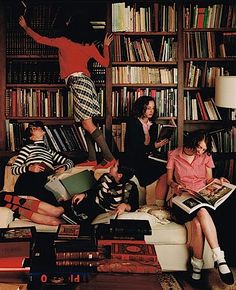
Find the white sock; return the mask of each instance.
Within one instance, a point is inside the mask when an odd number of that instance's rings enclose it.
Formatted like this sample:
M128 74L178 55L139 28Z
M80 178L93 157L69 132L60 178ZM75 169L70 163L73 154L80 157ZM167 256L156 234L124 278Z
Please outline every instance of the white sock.
M218 265L219 269L219 270L222 274L226 274L231 272L227 264L226 263L224 255L224 253L225 252L221 251L220 247L218 247L213 249L212 248L214 261L216 261ZM225 263L221 265L220 265L221 263Z
M200 280L201 278L201 270L203 266L203 260L201 259L199 259L193 256L191 259L191 263L193 268L192 279L196 280Z

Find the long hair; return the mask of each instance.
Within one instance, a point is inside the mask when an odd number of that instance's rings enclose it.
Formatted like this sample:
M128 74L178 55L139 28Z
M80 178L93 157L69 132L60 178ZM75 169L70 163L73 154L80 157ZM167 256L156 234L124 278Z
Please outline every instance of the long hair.
M134 104L132 116L140 118L143 117L147 109L149 102L152 101L155 103L155 101L153 97L149 96L141 96L136 100ZM156 104L155 104L153 117L152 117L151 121L154 121L156 118L157 113Z
M206 152L209 156L212 152L212 143L211 136L206 131L202 130L195 130L197 131L187 132L185 133L184 140L184 147L191 149L196 149L201 141L205 141L207 149L206 148Z

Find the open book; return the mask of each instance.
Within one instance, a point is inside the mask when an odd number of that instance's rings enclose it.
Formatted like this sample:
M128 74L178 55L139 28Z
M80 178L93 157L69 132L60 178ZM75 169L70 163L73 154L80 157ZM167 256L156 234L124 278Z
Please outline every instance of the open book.
M151 154L147 157L156 161L158 161L163 163L167 163L167 153L165 152L160 152L156 150L157 151L155 151L151 153L149 153Z
M201 189L197 192L190 190L186 189L186 191L183 191L182 195L176 196L172 199L173 205L175 205L190 214L194 212L196 210L202 207L209 207L214 210L224 202L232 193L236 188L236 186L232 184L228 183L223 183L222 185L215 181L213 181L207 185L203 188Z
M41 162L37 164L41 166L46 170L44 171L49 173L52 174L56 173L56 171L60 168L65 167L65 164L61 164L54 166L49 165L51 164L47 164L43 162Z
M177 127L175 122L172 118L169 124L162 124L160 128L160 131L158 135L158 139L156 140L160 141L166 139L171 139L171 138L173 135Z
M114 211L110 211L108 212L102 213L97 216L92 222L91 224L94 225L103 223L108 224L110 223L110 221L117 218L117 213L113 212Z

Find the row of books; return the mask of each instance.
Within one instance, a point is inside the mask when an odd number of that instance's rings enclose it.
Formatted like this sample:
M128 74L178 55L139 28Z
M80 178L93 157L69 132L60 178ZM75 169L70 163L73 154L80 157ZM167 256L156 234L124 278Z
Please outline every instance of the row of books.
M231 129L221 129L214 131L210 132L211 136L213 148L213 152L227 153L228 152L236 152L236 127L232 127Z
M215 4L203 7L197 4L194 5L190 4L184 7L184 26L186 29L193 28L222 28L220 27L235 28L236 26L236 5L232 3L228 4Z
M87 151L87 144L84 137L84 132L81 126L73 125L45 125L46 134L45 141L48 146L54 150L58 152L77 151ZM8 150L15 151L20 150L24 144L24 140L23 139L24 135L24 131L28 124L27 122L22 122L22 123L6 120L6 124L7 144Z
M92 67L91 73L91 77L94 82L96 85L105 84L105 79L106 79L105 75L106 73L106 69L103 67L97 62L93 62Z
M139 67L141 66L135 66L129 65L124 67L114 66L112 68L112 83L115 84L121 84L125 83L130 84L128 83L137 84L177 84L177 76L178 72L176 67L171 68L167 68L149 67L145 66Z
M199 63L191 61L185 63L185 77L184 86L187 87L214 87L215 85L215 80L217 76L224 76L229 75L229 72L222 66L211 66L206 63L208 62L200 63Z
M145 38L135 39L128 37L120 35L115 35L113 45L113 61L143 61L147 62L166 61L175 61L176 59L177 48L177 44L174 37L169 37L163 36L160 43L160 38L158 39L159 41L154 40Z
M158 3L154 3L150 5L146 5L145 7L139 6L136 4L128 4L124 2L118 3L112 3L112 31L115 32L125 31L128 32L139 32L162 31L175 32L177 27L177 20L175 3L168 5Z
M162 89L144 88L139 88L135 89L124 87L112 91L112 117L124 117L129 116L132 112L134 102L141 96L146 95L152 96L156 102L157 114L158 117L177 117L177 89L175 88Z
M5 113L7 117L56 117L73 118L73 96L71 92L65 88L58 89L54 88L48 89L24 88L16 87L18 88L12 88L6 89L5 98ZM104 88L98 88L98 99L100 104L101 112L100 116L103 117L104 115L104 96L105 92Z
M7 83L12 84L54 84L63 83L59 76L59 66L57 60L39 61L15 61L11 60L7 62Z
M185 57L188 58L210 58L223 57L221 50L222 50L222 45L223 41L222 38L222 34L216 33L217 32L203 31L201 32L199 31L195 32L186 32L185 35Z
M7 117L62 117L73 118L73 97L70 91L64 88L60 89L43 89L25 88L21 88L19 87L15 89L10 88L6 90L5 100L6 104L5 107L5 112Z
M18 30L10 30L10 28L7 32L6 41L6 51L7 55L29 55L48 56L56 56L57 54L57 50L53 47L52 47L37 43L31 38L26 35L19 27ZM45 31L44 35L48 35L48 32Z
M220 113L215 103L214 99L209 96L204 96L204 99L200 92L191 92L187 91L184 97L184 108L185 120L222 120L222 118Z

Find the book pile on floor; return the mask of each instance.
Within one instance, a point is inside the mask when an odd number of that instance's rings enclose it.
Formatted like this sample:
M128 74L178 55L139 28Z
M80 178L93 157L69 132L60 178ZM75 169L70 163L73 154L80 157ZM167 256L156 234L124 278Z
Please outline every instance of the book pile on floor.
M98 242L98 247L109 247L110 251L110 258L101 260L97 268L97 272L109 272L132 273L156 273L161 272L161 267L158 261L157 253L153 244L147 244L144 239L144 235L151 235L151 228L148 220L122 220L116 219L114 220L110 220L110 224L99 224L96 229L96 231Z
M46 236L42 234L42 237L38 239L38 246L35 251L35 252L31 274L31 285L32 289L40 284L45 288L54 286L55 285L66 286L70 284L76 284L81 282L88 281L89 274L96 270L95 266L99 257L97 251L96 242L93 235L89 233L88 234L81 234L81 229L80 225L62 224L58 227L57 235L50 235Z
M28 281L29 277L31 262L31 258L34 247L35 241L34 235L35 233L35 227L20 227L16 228L0 228L0 270L1 282L8 281L3 278L9 277L9 279L23 281Z
M59 226L57 237L54 241L55 267L55 272L53 276L50 280L52 281L56 278L61 280L56 283L72 283L87 282L89 279L91 273L96 272L99 261L107 257L104 246L98 250L95 237L92 231L86 235L80 233L80 225L75 225L63 224Z

